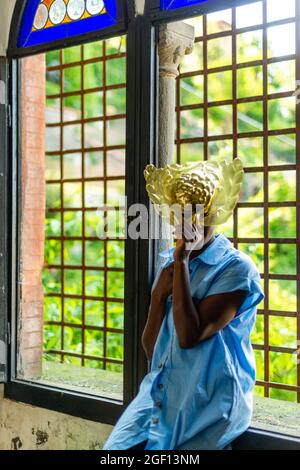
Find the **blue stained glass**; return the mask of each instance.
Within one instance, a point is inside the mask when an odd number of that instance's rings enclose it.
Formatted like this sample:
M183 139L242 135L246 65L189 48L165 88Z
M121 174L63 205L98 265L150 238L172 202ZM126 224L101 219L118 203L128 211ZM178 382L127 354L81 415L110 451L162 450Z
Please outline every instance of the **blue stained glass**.
M203 3L209 0L161 0L161 10L175 10L181 8L190 6Z
M22 48L31 47L88 33L94 31L98 31L117 24L117 0L51 0L28 0L24 9L18 38L17 47ZM97 4L105 7L104 13L97 9ZM37 12L40 7L44 9L38 19ZM79 5L79 18L80 19L76 19L76 9ZM51 18L51 7L58 6L58 10L52 12ZM54 14L62 13L62 22L58 16ZM42 16L45 11L47 16L43 22ZM46 23L51 21L51 27L45 27ZM68 16L69 18L68 23L63 20ZM73 11L69 7L73 2ZM85 15L91 14L87 17L83 17L83 11ZM58 11L62 6L62 12Z

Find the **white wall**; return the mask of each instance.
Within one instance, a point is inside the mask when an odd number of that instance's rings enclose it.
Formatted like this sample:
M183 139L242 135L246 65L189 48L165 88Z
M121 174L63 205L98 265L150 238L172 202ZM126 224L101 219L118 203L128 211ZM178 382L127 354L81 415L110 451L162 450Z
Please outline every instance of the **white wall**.
M12 16L16 0L0 0L1 13L0 18L0 56L5 56L8 44L9 33Z

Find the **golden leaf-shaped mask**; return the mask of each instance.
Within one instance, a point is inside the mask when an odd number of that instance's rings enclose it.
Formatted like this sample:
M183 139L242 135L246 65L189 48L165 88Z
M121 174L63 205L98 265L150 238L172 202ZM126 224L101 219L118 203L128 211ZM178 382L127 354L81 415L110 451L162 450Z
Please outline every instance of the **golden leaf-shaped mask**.
M232 161L222 160L209 161L179 165L175 164L167 165L163 168L157 168L153 165L147 165L144 171L144 175L146 182L146 188L149 196L154 205L157 212L170 223L174 225L178 222L167 209L174 205L179 205L183 210L186 205L192 206L193 218L193 223L197 222L196 205L202 205L204 213L204 226L219 225L225 223L232 213L238 201L240 191L244 173L242 162L238 157Z

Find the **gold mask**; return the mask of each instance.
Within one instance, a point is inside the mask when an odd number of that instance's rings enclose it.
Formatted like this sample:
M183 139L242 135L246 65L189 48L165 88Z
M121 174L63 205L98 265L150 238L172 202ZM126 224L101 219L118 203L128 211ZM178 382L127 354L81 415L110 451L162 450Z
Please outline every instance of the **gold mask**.
M177 224L175 216L165 209L177 204L183 209L185 205L190 204L192 208L192 222L197 223L196 205L202 205L204 212L204 226L219 225L225 223L232 213L238 201L244 172L242 163L239 158L235 158L233 161L219 160L185 164L180 165L176 164L167 165L163 168L157 168L153 165L147 165L144 171L144 175L146 182L146 189L151 200L154 204L156 212L173 225Z

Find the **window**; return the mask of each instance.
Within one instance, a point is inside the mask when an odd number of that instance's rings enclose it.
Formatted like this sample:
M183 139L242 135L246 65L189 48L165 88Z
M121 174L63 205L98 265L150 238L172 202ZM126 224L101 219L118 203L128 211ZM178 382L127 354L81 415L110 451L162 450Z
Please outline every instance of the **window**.
M280 0L230 1L231 8L213 13L224 1L152 1L142 17L133 14L133 2L126 2L127 27L124 2L91 0L86 2L67 0L17 1L14 24L19 26L11 31L9 54L10 59L13 135L8 163L12 165L14 193L10 201L11 207L18 206L11 223L17 232L5 234L12 241L19 236L17 255L13 244L13 264L19 268L12 291L12 334L10 379L5 389L7 397L90 419L114 424L124 405L133 398L146 371L146 359L139 340L146 321L153 247L149 241L123 240L124 206L119 204L118 230L105 241L98 238L110 216L109 204L116 206L118 197L128 196L128 204L139 202L148 204L142 173L146 164L155 162L157 73L154 28L163 21L180 18L196 26L195 52L186 58L177 81L176 133L176 160L180 162L223 155L230 158L238 154L243 159L246 175L241 200L225 233L236 246L252 256L259 267L266 291L266 302L259 306L258 322L253 337L258 369L257 394L284 400L284 411L300 399L300 374L296 351L300 336L298 305L299 279L298 192L296 186L298 167L296 156L299 128L293 95L299 72L298 16L294 0L288 0L282 10ZM186 15L205 12L201 17L185 20ZM60 9L65 11L64 19L59 23ZM1 323L1 338L7 337ZM19 124L22 143L17 141ZM269 418L282 419L271 412ZM18 82L19 67L22 81Z
M266 295L265 302L259 306L257 322L252 338L256 357L258 379L256 389L258 395L300 403L300 365L297 361L297 345L300 339L300 330L297 297L299 290L299 244L297 228L299 217L296 207L299 196L297 189L296 134L300 132L296 118L296 101L294 95L296 77L299 73L300 44L295 42L295 30L298 26L295 20L295 1L289 1L283 10L280 2L265 0L187 20L196 28L196 41L193 54L186 56L177 81L177 114L176 161L180 162L213 159L218 156L230 158L238 155L245 165L245 178L240 200L232 218L225 227L225 233L233 242L235 246L250 255L260 270Z
M123 399L124 315L124 260L125 253L124 230L126 81L126 36L55 51L22 60L22 137L23 141L22 164L22 196L20 300L19 336L20 340L18 377L119 399ZM114 206L118 207L117 232L106 234L103 225L107 219L108 226ZM40 341L43 333L43 349Z
M41 0L34 0L27 3L25 8L18 41L18 47L27 47L86 33L113 25L117 24L117 4L116 0Z

